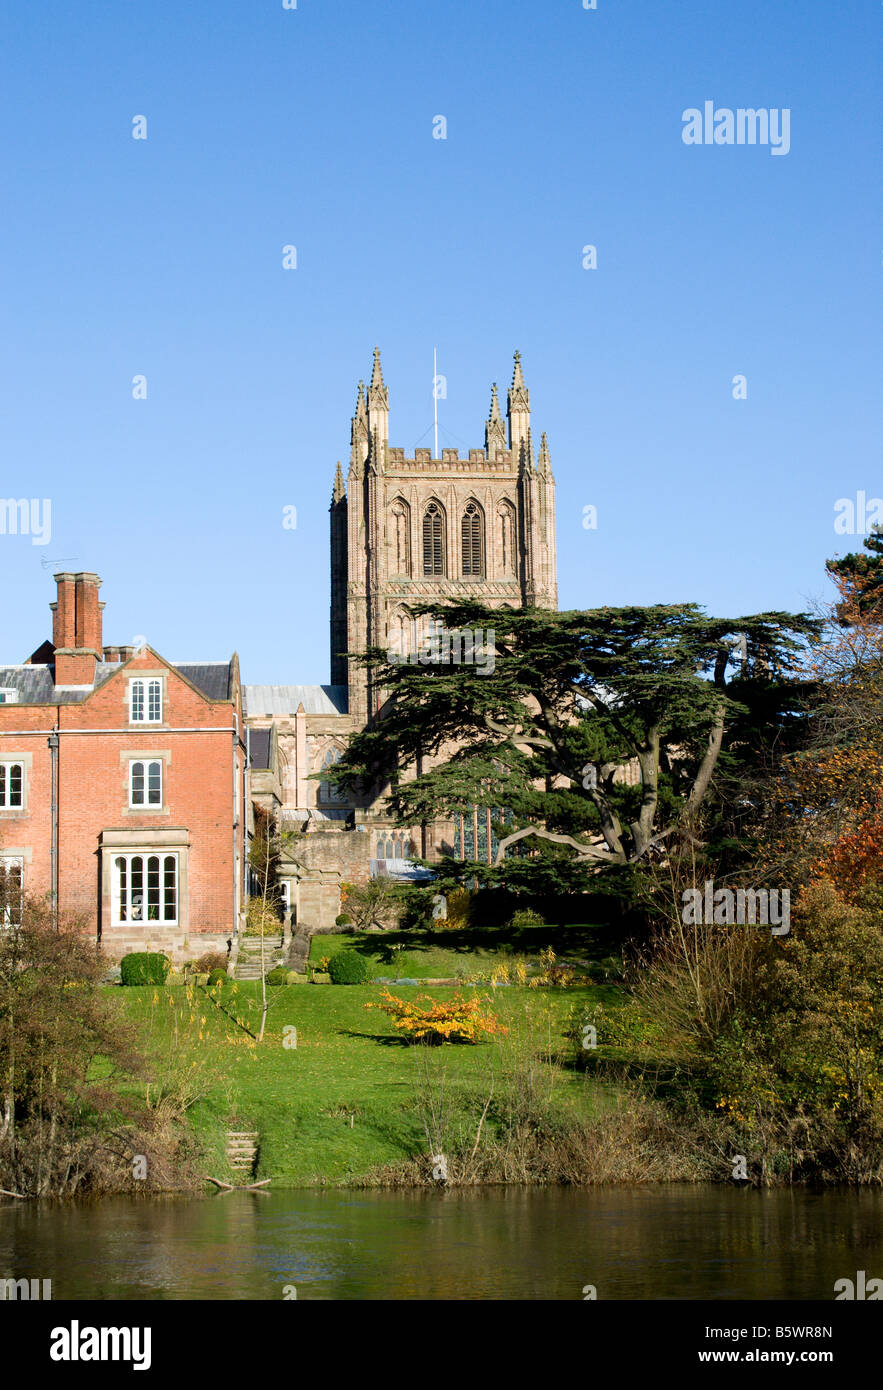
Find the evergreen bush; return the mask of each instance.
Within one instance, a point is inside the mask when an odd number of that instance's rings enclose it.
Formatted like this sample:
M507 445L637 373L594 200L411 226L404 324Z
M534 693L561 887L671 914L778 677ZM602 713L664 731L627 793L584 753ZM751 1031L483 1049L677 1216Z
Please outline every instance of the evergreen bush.
M171 968L171 962L165 954L160 953L139 952L126 955L120 963L121 985L161 985L165 983Z

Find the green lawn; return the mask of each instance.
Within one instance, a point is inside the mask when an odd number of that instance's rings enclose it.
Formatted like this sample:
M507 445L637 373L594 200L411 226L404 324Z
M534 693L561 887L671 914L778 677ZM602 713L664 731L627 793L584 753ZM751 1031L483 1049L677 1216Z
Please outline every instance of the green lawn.
M536 963L543 948L551 948L561 963L573 964L579 973L588 973L584 962L590 963L592 976L600 981L617 962L615 941L608 928L593 924L550 925L519 928L446 929L431 931L364 933L314 936L311 942L310 963L317 966L322 957L331 957L340 950L355 949L369 961L372 977L428 979L486 976L497 966L520 956Z
M364 1005L380 998L380 986L295 985L272 989L267 1033L259 1048L198 989L189 1003L183 985L112 988L122 1011L137 1021L154 1076L159 1077L170 1064L204 1072L207 1094L189 1109L190 1122L206 1148L205 1172L226 1180L230 1173L223 1153L226 1128L259 1131L261 1144L257 1177L272 1177L278 1186L346 1183L376 1167L427 1151L417 1106L420 1083L418 1054L428 1061L452 1092L469 1085L485 1086L493 1071L514 1065L516 1043L531 1027L552 1051L571 1057L575 1046L562 1035L572 1005L616 999L616 990L602 985L563 990L510 987L486 991L499 1018L512 1027L509 1037L474 1045L447 1045L431 1049L410 1047L396 1035L391 1018ZM446 932L443 946L409 936L409 953L419 957L427 975L451 973L450 965L492 957L493 949L467 950L464 937ZM556 1104L587 1110L605 1102L604 1088L576 1068L557 1073ZM225 1005L254 1024L260 993L259 983L225 984L221 997ZM322 954L351 943L346 937L321 940ZM297 1048L284 1047L285 1027L297 1028ZM456 992L449 987L432 987L431 996L440 1000ZM395 992L405 996L420 993L412 987L398 985Z

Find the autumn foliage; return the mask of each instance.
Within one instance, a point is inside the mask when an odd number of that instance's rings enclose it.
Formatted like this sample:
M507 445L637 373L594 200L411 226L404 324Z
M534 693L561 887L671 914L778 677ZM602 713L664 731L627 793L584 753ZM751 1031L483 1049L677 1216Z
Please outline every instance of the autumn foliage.
M412 1039L420 1041L476 1043L488 1037L509 1032L486 1007L487 999L477 995L467 998L459 994L447 1001L435 1001L424 995L419 995L413 1000L405 1000L384 989L381 995L385 1003L369 1003L364 1007L380 1009L394 1019L396 1029Z
M874 816L863 821L852 830L840 836L829 852L818 860L814 868L813 877L820 881L825 880L832 884L847 902L859 901L864 891L883 884L883 819Z

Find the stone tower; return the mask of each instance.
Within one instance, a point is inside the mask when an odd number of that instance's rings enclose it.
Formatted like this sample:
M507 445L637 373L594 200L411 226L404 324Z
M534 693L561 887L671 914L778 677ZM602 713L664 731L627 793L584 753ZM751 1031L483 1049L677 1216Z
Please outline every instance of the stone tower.
M379 349L375 349L369 389L360 381L352 424L350 462L346 485L338 462L331 507L331 685L348 685L350 716L365 722L375 711L379 699L366 672L343 655L373 646L403 650L413 648L421 638L405 606L439 597L460 600L471 597L487 603L557 608L554 480L545 433L536 458L532 442L529 397L518 352L507 402L508 434L494 383L483 448L472 449L461 459L458 450L444 447L436 460L429 449L417 449L413 458L388 443L389 399L382 372Z

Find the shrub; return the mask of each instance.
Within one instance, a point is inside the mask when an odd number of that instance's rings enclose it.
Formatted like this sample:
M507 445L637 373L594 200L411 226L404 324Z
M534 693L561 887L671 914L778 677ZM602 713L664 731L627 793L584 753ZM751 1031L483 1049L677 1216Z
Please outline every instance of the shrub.
M330 962L329 971L332 983L337 984L361 984L367 981L369 974L368 962L358 952L350 950L344 950L333 956Z
M225 974L228 962L227 953L218 951L211 951L205 953L196 960L189 964L189 968L194 970L198 973L213 972L220 970Z
M530 987L540 987L545 986L566 988L575 985L584 985L590 983L588 977L577 975L573 967L565 963L558 962L554 950L550 947L546 947L541 952L539 958L540 972L528 981Z
M412 1001L402 999L383 989L381 996L386 1003L367 1003L365 1008L378 1008L394 1019L396 1028L415 1040L424 1040L432 1042L478 1042L483 1037L509 1033L508 1029L497 1021L495 1014L481 1011L487 1000L477 995L466 998L459 994L447 1001L437 1002L422 994ZM428 1006L421 1008L421 1001Z
M277 966L266 974L266 980L267 984L272 986L283 985L287 983L288 972L286 968L281 966Z
M159 953L138 952L126 955L120 963L121 985L160 985L164 984L171 968L171 962L165 954Z
M490 976L490 984L495 985L499 984L524 985L528 982L528 961L526 957L516 956L507 961L498 963L492 970Z
M598 1049L608 1048L624 1050L632 1054L665 1045L665 1038L659 1025L643 1015L636 1001L630 1000L623 1005L611 1008L599 1003L573 1008L564 1035L577 1043L577 1058L583 1062Z
M282 929L278 914L270 901L266 902L260 897L255 897L248 900L246 912L246 926L243 934L248 937L273 936L279 936Z
M209 972L208 985L214 985L227 979L227 974L226 969L216 967Z
M464 888L457 888L446 894L445 917L436 920L434 925L450 928L468 928L472 923L472 904L473 894Z
M339 913L335 920L335 924L338 926L348 925L352 923L352 918L346 913Z
M509 922L509 926L514 929L520 929L530 927L547 925L542 915L531 908L523 908L514 912Z

